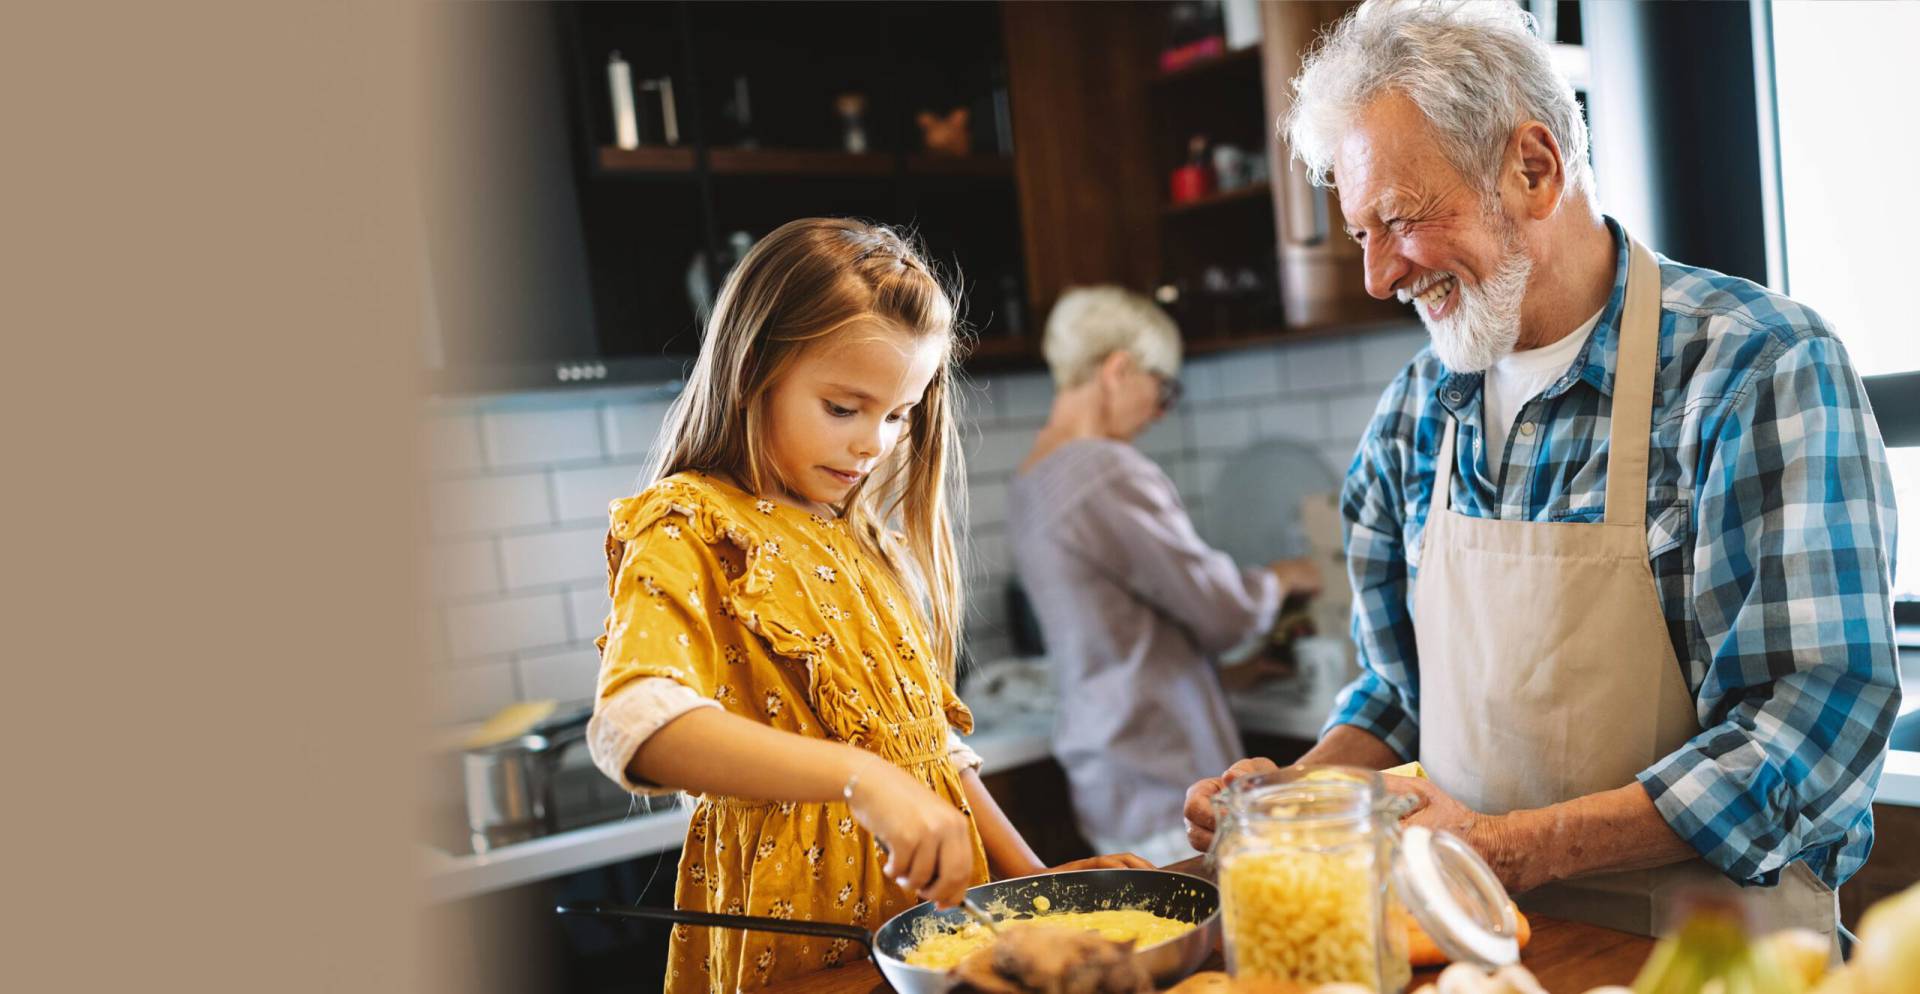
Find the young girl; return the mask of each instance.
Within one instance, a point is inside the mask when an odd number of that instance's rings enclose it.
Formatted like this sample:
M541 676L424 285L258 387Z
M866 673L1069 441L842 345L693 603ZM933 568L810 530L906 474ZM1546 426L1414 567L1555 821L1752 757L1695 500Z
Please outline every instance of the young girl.
M688 386L668 417L645 492L613 503L607 549L613 606L606 628L590 746L599 768L631 791L683 789L699 795L680 863L675 903L685 909L851 923L871 928L923 897L950 904L987 877L1040 873L1042 866L981 785L974 758L953 732L970 732L973 718L951 688L961 621L961 588L946 493L960 471L951 404L954 307L922 258L894 231L849 220L811 219L787 223L756 245L726 279ZM667 994L726 994L846 961L858 953L843 941L678 925L670 941ZM1120 855L1076 865L1145 866L1137 857Z

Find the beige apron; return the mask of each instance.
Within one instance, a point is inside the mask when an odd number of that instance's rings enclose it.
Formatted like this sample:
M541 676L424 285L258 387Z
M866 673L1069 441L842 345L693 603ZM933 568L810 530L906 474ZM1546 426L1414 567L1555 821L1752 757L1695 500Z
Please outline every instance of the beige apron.
M1614 383L1603 524L1514 521L1465 517L1449 507L1456 423L1447 419L1413 595L1420 676L1420 760L1435 783L1466 806L1489 815L1543 806L1623 786L1700 731L1692 697L1673 650L1650 567L1645 522L1650 423L1659 326L1659 270L1648 250L1631 241L1629 276ZM1697 858L1655 869L1597 875L1537 889L1518 899L1527 910L1647 935L1667 932L1677 892L1735 887L1707 863ZM1838 906L1833 893L1798 859L1784 871L1777 886L1743 888L1762 927L1802 926L1833 936Z

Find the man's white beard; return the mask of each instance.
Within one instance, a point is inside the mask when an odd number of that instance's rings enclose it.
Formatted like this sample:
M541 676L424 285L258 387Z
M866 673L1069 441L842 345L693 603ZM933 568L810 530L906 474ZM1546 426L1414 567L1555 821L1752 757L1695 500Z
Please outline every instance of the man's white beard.
M1458 373L1482 372L1512 352L1519 337L1521 310L1532 268L1531 258L1522 250L1514 246L1496 273L1472 289L1457 279L1454 292L1460 297L1449 315L1437 322L1429 317L1426 307L1417 303L1415 308L1432 339L1435 354L1449 370Z

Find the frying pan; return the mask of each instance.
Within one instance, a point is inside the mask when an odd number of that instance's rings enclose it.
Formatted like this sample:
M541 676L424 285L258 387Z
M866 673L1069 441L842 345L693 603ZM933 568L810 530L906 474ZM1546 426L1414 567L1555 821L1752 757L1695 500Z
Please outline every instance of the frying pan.
M1197 927L1183 935L1137 950L1135 955L1157 984L1164 986L1195 971L1217 947L1220 932L1218 891L1213 883L1192 875L1165 870L1099 869L1038 875L993 882L968 889L967 895L1004 921L1030 917L1035 898L1046 897L1050 914L1113 909L1137 909L1180 921L1195 923ZM600 902L558 905L556 913L614 919L651 919L694 925L792 933L843 939L865 946L890 988L898 994L945 994L955 984L947 971L907 964L905 956L923 936L960 928L970 921L962 908L939 910L927 901L896 914L873 933L852 925L632 906Z

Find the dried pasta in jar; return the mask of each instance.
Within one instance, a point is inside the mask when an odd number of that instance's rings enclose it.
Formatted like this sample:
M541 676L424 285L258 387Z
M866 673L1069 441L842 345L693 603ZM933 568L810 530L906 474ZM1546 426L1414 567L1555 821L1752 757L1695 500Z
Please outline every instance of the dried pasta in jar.
M1305 984L1352 982L1379 989L1379 895L1373 849L1363 844L1328 850L1300 847L1243 850L1224 860L1219 873L1224 928L1231 969L1235 975L1274 978Z

